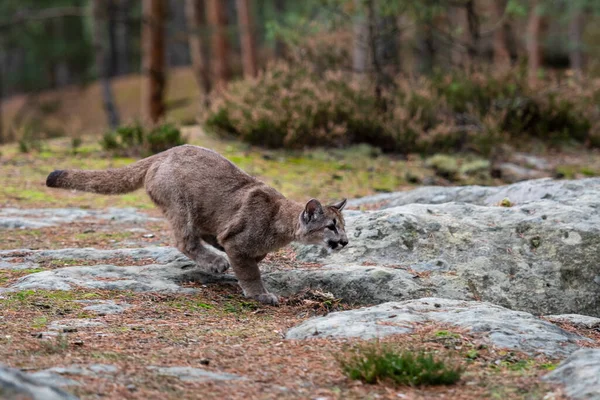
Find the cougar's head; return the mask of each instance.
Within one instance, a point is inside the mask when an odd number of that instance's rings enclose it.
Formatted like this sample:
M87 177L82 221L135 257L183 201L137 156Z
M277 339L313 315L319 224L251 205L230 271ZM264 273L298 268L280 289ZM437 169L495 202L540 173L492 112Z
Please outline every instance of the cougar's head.
M348 244L348 240L345 231L344 219L341 212L346 204L346 199L334 204L323 206L317 199L311 199L306 205L304 210L300 216L300 222L303 228L301 237L299 239L302 243L320 245L329 249L340 249Z

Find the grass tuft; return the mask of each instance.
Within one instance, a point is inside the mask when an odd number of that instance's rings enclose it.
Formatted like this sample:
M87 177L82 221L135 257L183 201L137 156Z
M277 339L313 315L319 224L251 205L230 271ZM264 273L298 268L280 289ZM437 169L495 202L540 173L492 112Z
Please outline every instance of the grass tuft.
M420 352L404 351L400 352L389 347L376 344L371 344L358 347L355 350L336 357L345 375L354 380L359 380L369 384L373 384L384 381L390 381L399 385L419 386L428 385L450 385L459 381L463 371L462 367L448 365L445 361L437 359L431 354Z

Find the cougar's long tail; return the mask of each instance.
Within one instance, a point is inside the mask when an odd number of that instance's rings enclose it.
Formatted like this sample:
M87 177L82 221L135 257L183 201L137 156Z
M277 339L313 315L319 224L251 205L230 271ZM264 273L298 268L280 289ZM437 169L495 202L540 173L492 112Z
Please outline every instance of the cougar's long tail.
M105 170L56 170L49 174L46 181L48 187L68 189L74 189L82 191L109 195L127 193L136 190L143 186L145 177L148 170L153 163L159 160L161 155L156 155L143 159L125 167Z

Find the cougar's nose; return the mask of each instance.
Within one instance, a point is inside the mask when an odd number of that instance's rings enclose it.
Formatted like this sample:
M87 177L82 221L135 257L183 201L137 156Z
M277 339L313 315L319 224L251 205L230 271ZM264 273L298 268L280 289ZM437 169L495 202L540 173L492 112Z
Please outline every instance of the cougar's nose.
M348 243L348 241L346 240L341 240L339 243L343 246L341 247L345 247Z

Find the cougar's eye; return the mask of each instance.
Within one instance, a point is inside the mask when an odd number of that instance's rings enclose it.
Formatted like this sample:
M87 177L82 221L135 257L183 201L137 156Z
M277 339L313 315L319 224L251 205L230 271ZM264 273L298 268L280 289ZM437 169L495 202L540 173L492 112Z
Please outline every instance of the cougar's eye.
M327 228L331 230L335 233L337 233L338 232L336 226L336 220L334 219L332 223L327 226Z

